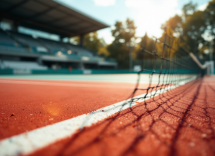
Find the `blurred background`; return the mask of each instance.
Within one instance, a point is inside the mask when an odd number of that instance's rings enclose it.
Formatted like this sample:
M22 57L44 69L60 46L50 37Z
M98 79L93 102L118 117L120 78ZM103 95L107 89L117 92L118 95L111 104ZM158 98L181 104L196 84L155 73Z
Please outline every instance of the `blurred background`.
M150 51L156 50L158 53L162 53L162 45L154 44L156 38L164 41L165 30L175 40L171 45L175 51L180 50L178 44L189 52L191 52L203 63L214 60L215 38L215 0L195 0L191 1L187 0L87 0L58 0L54 1L50 0L0 0L0 74L4 75L23 74L110 74L135 73L141 69L141 50L144 48ZM145 64L145 68L150 68L152 57L144 58ZM213 68L211 74L215 73Z

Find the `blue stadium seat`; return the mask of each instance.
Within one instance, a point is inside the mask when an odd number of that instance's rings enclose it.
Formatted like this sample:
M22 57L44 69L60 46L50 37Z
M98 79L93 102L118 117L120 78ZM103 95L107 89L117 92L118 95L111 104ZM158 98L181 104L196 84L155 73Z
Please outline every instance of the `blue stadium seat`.
M28 51L23 47L19 44L17 43L9 37L6 33L1 30L0 31L0 51L7 52L18 52L27 53Z

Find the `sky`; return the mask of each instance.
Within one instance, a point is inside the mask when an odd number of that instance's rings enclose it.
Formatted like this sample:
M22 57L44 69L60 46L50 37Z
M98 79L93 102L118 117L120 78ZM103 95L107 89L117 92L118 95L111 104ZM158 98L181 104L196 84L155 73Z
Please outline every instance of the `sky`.
M184 4L190 3L190 0L56 0L64 3L69 6L76 9L85 14L110 26L110 27L98 31L99 37L102 38L109 44L114 40L111 35L111 31L116 21L124 21L128 18L133 19L137 28L136 31L136 36L141 37L147 32L148 36L152 36L161 37L161 24L165 23L168 19L176 14L181 14L181 10ZM192 0L192 2L197 4L199 10L204 10L207 4L211 0Z

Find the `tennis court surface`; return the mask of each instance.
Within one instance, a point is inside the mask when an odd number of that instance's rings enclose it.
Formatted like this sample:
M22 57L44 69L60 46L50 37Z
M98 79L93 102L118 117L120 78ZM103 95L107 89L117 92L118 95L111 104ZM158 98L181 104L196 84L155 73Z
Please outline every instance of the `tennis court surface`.
M1 127L0 132L0 155L89 155L191 155L215 155L215 97L215 76L208 76L183 83L176 86L170 85L160 86L154 90L137 90L131 98L130 96L136 86L137 75L91 75L57 76L31 76L1 77L0 82L0 98L1 118L0 123ZM146 74L142 74L139 83L139 88L147 88L150 76ZM152 88L157 85L158 76L154 75L151 84ZM143 99L137 97L142 97L148 93L148 97ZM132 98L137 100L128 100Z
M2 76L0 79L0 108L1 112L0 127L0 155L4 156L11 155L45 155L55 156L78 155L82 156L89 155L96 155L100 156L109 155L113 156L130 155L157 155L162 156L167 155L188 156L210 156L215 155L215 101L214 97L215 93L215 77L213 76L213 67L212 63L201 64L194 54L187 51L178 43L179 49L175 50L173 47L173 39L165 32L164 42L159 39L155 39L154 44L154 50L150 51L144 48L140 52L141 68L137 74L105 75L56 75ZM146 59L150 60L148 65ZM160 45L161 48L156 48Z

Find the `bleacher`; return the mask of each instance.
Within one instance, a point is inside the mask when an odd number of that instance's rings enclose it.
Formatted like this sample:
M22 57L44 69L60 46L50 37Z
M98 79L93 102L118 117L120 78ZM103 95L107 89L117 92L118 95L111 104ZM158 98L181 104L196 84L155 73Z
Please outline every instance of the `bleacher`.
M104 61L114 63L115 61L108 60L98 55L94 52L82 46L78 45L73 45L73 44L56 41L42 38L35 38L30 35L22 34L17 32L9 31L4 31L0 30L0 55L2 52L7 54L12 53L15 55L14 53L17 53L17 55L37 55L37 58L35 58L35 61L39 59L39 58L48 61L48 60L53 61L53 60L58 61L57 57L60 60L64 59L66 60L70 59L74 61L80 62L91 63L96 63ZM11 62L12 66L8 66L8 64L6 61L5 65L11 68L20 67L24 67L24 65L29 66L25 63L23 64L18 64L17 62L13 63ZM30 64L29 68L30 68L41 69L35 65L31 66ZM49 68L51 66L49 62L48 64ZM45 55L48 57L42 57L44 58L40 57L43 56Z
M25 48L9 37L9 35L5 32L1 30L0 31L0 51L11 52L26 53L28 52Z
M98 56L94 56L94 54L87 49L83 47L77 45L73 45L68 43L59 42L51 40L40 38L33 38L32 36L18 33L9 31L5 32L1 31L2 35L1 34L2 42L0 39L0 43L4 43L2 41L6 38L5 42L7 43L4 48L8 48L7 46L11 47L10 48L15 46L15 48L20 47L15 50L15 52L18 50L20 52L36 53L43 54L54 55L60 57L65 56L70 58L77 59L82 60L80 59L91 60L101 60L101 57L97 55ZM11 51L14 51L12 48ZM1 51L1 46L0 49Z
M17 42L23 46L28 48L29 52L38 53L48 53L48 51L39 41L35 39L31 36L23 34L12 32L8 31L7 33L10 34L8 35L12 37L10 38L12 38Z
M55 55L59 57L65 56L71 58L80 60L81 59L78 54L78 52L74 52L74 50L68 43L68 47L66 43L63 43L51 40L46 39L38 38L39 42L43 44L51 53L51 54Z
M103 57L92 51L84 47L84 38L86 34L97 31L101 29L109 27L110 26L89 16L77 10L60 3L53 0L47 1L38 0L28 1L24 1L4 0L1 4L5 7L0 7L0 12L3 12L0 23L0 61L10 60L27 61L33 61L44 65L49 68L55 66L66 69L72 68L83 69L117 69L117 62ZM61 42L66 38L70 38L73 37L79 37L80 41L79 45L74 45L69 43ZM51 35L53 35L61 39L61 41L56 41L49 39L44 39ZM59 20L58 14L63 17L63 20ZM19 8L25 8L23 13L23 9L16 9ZM26 33L30 33L30 35L24 34ZM42 38L35 36L43 36ZM8 11L9 7L11 11Z
M1 68L8 69L8 68L11 69L9 68L14 69L25 69L30 70L34 69L39 70L46 70L47 68L46 66L40 65L36 62L22 61L2 61L1 64Z

